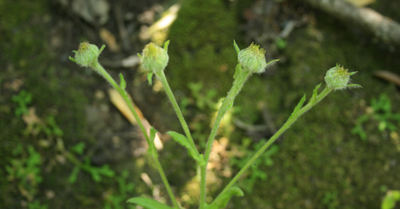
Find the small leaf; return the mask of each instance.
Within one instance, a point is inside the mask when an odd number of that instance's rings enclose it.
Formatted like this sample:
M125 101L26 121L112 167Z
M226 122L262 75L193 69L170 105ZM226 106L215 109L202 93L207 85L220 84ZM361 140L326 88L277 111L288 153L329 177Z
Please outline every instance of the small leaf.
M148 209L175 209L169 206L159 202L155 200L150 198L140 197L135 197L127 200L127 203L130 203L138 205Z
M310 100L310 101L312 104L316 102L316 99L318 95L318 90L320 87L322 83L318 84L320 85L317 85L313 91L313 94Z
M177 142L188 149L190 149L190 145L186 137L186 136L183 135L173 131L170 131L166 133L168 134Z
M197 154L196 150L193 150L189 143L187 137L183 135L173 131L170 131L166 133L168 134L177 142L183 146L187 148L189 155L194 159L200 164L205 160Z
M240 49L237 45L234 39L234 46L237 53L238 55L240 51Z
M151 127L150 132L150 142L148 152L150 155L154 155L153 154L157 155L157 152L155 146L154 141L156 134L158 131L153 127Z
M235 70L234 79L238 79L242 74L242 66L239 64L238 63Z
M152 85L152 80L153 72L149 72L147 75L147 79L150 86Z
M85 143L83 142L81 142L77 144L71 148L71 152L72 151L78 154L83 154L84 149L85 147Z
M280 59L277 59L273 60L267 63L266 67L264 68L266 69L277 63Z
M306 95L305 93L295 108L292 114L292 115L296 113L296 112L300 110L304 103L306 99Z
M164 49L167 53L168 51L168 47L170 42L168 39L164 44Z
M216 199L212 204L207 207L207 209L217 209L224 208L228 205L227 204L233 195L238 196L243 196L244 194L242 190L240 188L236 187L232 187L222 194L221 193L221 198Z
M121 89L125 90L126 86L126 83L122 74L122 73L119 74L120 78L120 85Z

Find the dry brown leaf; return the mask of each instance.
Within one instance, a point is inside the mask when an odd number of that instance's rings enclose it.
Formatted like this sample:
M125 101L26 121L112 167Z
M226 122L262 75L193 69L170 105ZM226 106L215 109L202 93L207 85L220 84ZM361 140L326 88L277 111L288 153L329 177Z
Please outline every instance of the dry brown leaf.
M375 2L375 0L344 0L352 4L357 7L364 7Z
M118 52L120 48L116 41L116 39L114 35L111 32L104 28L101 28L99 34L100 32L100 37L106 44L112 52Z
M395 84L400 87L400 77L397 75L391 72L387 71L376 71L372 74L377 77L390 82Z
M137 122L133 114L130 110L128 106L117 90L113 89L109 89L108 91L110 99L112 103L124 116L126 118L130 121L132 125L137 125ZM151 126L148 121L144 117L141 111L136 105L132 103L132 104L140 119L147 133L149 134ZM163 145L160 138L158 133L157 133L154 140L155 146L158 150L162 149ZM133 101L131 97L128 95L130 97L131 101Z

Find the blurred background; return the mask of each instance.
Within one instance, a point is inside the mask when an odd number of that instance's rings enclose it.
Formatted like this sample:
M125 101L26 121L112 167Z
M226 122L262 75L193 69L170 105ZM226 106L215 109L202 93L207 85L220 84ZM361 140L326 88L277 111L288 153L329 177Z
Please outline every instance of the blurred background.
M148 146L135 123L105 80L89 69L79 67L68 59L81 42L87 41L98 46L107 45L98 60L118 82L118 73L123 73L128 85L127 89L143 119L160 132L158 147L161 162L178 201L186 208L197 208L199 180L196 176L196 167L184 148L174 142L165 132L171 130L183 132L160 83L154 79L152 87L148 84L146 75L140 71L137 54L151 41L161 45L168 39L170 61L166 71L167 77L200 150L204 150L207 137L219 104L231 86L237 60L233 40L243 49L253 42L266 49L266 60L281 59L277 64L267 69L265 73L252 76L236 99L235 106L224 119L214 144L209 167L207 200L211 202L221 190L263 143L279 129L304 94L309 99L315 86L323 82L326 71L338 64L358 73L352 77L352 82L359 84L364 88L334 92L296 122L249 170L237 184L245 193L245 197L234 197L226 208L278 209L282 208L331 209L380 208L384 198L400 190L400 99L399 88L400 2L388 0L346 0L327 1L305 0L149 0L145 1L109 0L0 0L0 197L0 208L27 208L31 209L60 208L138 208L124 203L130 197L147 196L170 205L166 191L151 159L146 152Z

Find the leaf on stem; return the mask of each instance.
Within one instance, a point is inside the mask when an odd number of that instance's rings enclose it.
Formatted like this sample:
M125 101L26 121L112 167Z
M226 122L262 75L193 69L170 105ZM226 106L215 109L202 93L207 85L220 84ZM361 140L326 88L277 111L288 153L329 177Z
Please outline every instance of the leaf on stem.
M212 204L207 207L207 209L217 209L224 208L228 205L227 204L233 195L237 196L241 196L240 197L244 195L243 191L239 188L237 187L233 187L229 189L228 190L221 194L221 198L217 198Z
M153 72L149 72L147 75L147 79L150 86L152 85L152 82Z
M237 64L235 71L234 78L235 80L241 77L242 73L242 66L239 64Z
M173 131L170 131L166 133L168 134L177 142L183 146L187 148L189 155L199 163L199 165L204 165L205 163L205 161L201 155L200 157L192 147L191 147L189 142L186 136L183 135Z
M234 39L234 46L237 53L238 55L240 51L240 49L237 45Z
M150 155L155 155L155 157L157 157L157 153L156 148L154 142L155 137L157 132L159 132L153 127L151 127L150 130L150 139L149 146L148 150L147 150Z
M292 116L295 114L300 110L304 103L306 99L306 95L305 93L295 108L291 115Z
M127 200L127 203L130 203L138 205L148 209L175 209L169 206L159 202L155 200L150 198L140 197L135 197Z
M125 90L126 86L126 83L122 74L122 73L119 74L120 78L120 88L124 90Z
M313 94L310 100L311 104L315 104L316 101L317 103L318 90L320 87L322 83L318 84L320 85L317 85L313 91Z

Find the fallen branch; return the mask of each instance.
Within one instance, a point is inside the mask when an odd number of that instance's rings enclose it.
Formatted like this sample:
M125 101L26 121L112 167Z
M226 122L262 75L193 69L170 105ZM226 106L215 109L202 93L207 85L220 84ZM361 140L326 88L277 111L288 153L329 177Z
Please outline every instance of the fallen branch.
M349 3L342 0L302 0L302 1L322 10L339 19L346 22L351 22L358 25L365 30L373 34L387 43L390 44L400 45L400 24L394 21L389 18L385 17L373 10L368 8L360 8L356 7Z

